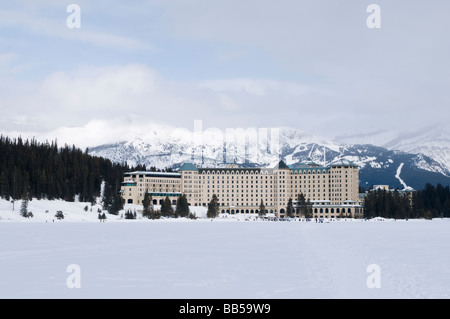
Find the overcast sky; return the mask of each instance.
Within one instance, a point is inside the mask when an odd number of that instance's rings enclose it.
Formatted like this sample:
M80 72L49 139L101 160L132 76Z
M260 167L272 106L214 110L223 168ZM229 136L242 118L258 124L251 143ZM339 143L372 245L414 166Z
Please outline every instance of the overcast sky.
M50 0L19 0L0 3L0 133L55 132L64 127L88 127L95 132L95 122L103 131L114 130L121 126L157 123L193 129L194 120L203 120L203 128L260 127L293 127L327 138L373 130L418 128L448 120L450 93L450 2L446 0L371 1L355 0L226 0L72 1ZM81 28L68 29L66 21L70 14L65 10L70 3L79 4L81 11ZM366 10L370 3L377 3L381 9L381 28L368 29L366 21L370 14Z

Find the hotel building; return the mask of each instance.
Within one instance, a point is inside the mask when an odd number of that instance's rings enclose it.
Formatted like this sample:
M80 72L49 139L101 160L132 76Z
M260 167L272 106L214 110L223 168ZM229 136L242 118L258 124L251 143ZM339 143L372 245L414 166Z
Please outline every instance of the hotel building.
M359 168L350 161L341 160L326 166L321 166L314 163L299 164L288 166L282 160L274 168L240 168L235 165L230 165L225 168L201 168L189 163L184 163L176 173L164 173L144 171L129 172L125 174L121 192L126 203L141 204L146 191L152 195L153 204L159 204L167 195L174 205L181 194L186 194L190 206L202 206L206 208L214 193L218 198L220 205L220 212L231 214L258 214L262 199L267 213L272 213L278 217L285 217L289 197L294 201L294 209L298 194L302 193L312 204L314 218L335 218L345 216L362 216L363 211L358 193L359 175ZM300 214L296 208L296 215Z

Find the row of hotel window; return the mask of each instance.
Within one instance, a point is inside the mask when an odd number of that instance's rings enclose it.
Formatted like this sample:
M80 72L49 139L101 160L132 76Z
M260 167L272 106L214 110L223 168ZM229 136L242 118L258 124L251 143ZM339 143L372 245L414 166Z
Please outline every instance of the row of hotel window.
M245 176L249 175L250 176L272 176L277 174L271 173L267 170L259 171L253 172L255 171L240 171L232 172L234 171L229 172L217 171L211 170L213 171L203 172L200 174L192 172L183 172L184 177L195 176L213 176L211 175L226 176L231 175L240 176L244 175ZM345 171L333 169L328 171L319 169L315 170L306 170L305 171L299 170L295 170L288 173L285 171L276 171L280 175L292 175L315 174L338 174L345 173ZM143 177L143 175L139 175L139 177Z
M151 183L164 183L175 184L179 184L182 182L178 179L163 179L165 180L159 179L154 180L148 179L140 179L139 183L140 182ZM335 179L342 180L340 179L348 178L348 174L344 176L324 176L323 180L324 179L332 180ZM301 180L301 176L291 176L291 180ZM244 179L242 175L241 179L239 179L237 175L236 181L239 182L239 181ZM315 176L308 176L308 179L315 179ZM220 176L217 176L217 179L215 179L217 182L220 180ZM221 180L224 183L225 180L223 175ZM268 180L266 175L266 183L270 182ZM257 183L259 179L255 178L255 182ZM320 179L320 175L318 175L316 179ZM214 175L210 180L214 181ZM303 179L307 179L306 176L303 176ZM234 180L233 176L231 176L231 180ZM253 176L251 176L250 180L253 180ZM284 182L285 182L285 179L279 181ZM207 179L208 183L209 181L209 175ZM229 180L229 176L227 176L227 180ZM193 182L191 181L186 181L191 183ZM272 177L270 177L270 180L272 180ZM201 180L199 180L199 183L201 183ZM246 181L247 179L248 181L248 175L247 177ZM205 180L205 176L203 179Z
M255 193L245 194L241 194L236 194L236 197L239 197L239 195L242 197L246 196L251 198L256 197L277 198L277 194L261 194ZM328 193L329 198L341 198L343 195L343 193L331 193L332 192ZM187 194L188 197L204 197L209 198L211 193L208 190L207 194L196 196L198 194ZM315 198L316 193L312 192L304 192L302 193L308 196L306 197L311 197ZM328 194L324 193L320 194L319 190L317 195L319 199L321 196L325 199L326 195ZM226 196L227 198L235 196L232 192L230 197L229 193L225 194L222 194L222 196ZM287 197L289 196L285 193L281 193L280 192L279 197ZM139 193L140 198L141 197L145 195L142 193ZM347 198L349 193L345 193L345 198ZM131 195L133 194L129 193L129 197L133 196ZM219 193L216 194L219 195Z
M249 179L249 176L252 181L253 177L255 177L255 180L259 179L263 179L272 180L272 176L267 176L259 175L261 176L256 175L252 176L252 175L248 176L248 174L245 179ZM294 175L290 176L290 180L303 177L305 180L308 176L308 179L314 179L316 175ZM211 178L213 181L215 178L215 176L206 176L200 176L197 178L191 177L193 176L187 176L189 177L185 177L185 179L201 179L205 180L205 179L209 180ZM323 178L344 178L344 176L345 175L323 175ZM238 179L244 180L244 176L236 176L231 175L231 179L234 179L235 176L237 181ZM216 179L225 179L225 175L218 175ZM230 175L227 175L226 178L228 180L230 179ZM317 179L321 177L321 175L317 175ZM347 175L346 173L345 178L348 178L348 173Z
M317 192L319 192L322 190L318 187L312 187L312 189L310 184L307 189L305 185L305 189L298 189L299 192L314 192L317 188ZM323 188L323 192L330 192L330 193L339 191L343 188L348 188L348 186L346 183L345 187L339 187L328 189L324 186ZM157 191L163 191L167 192L172 191L176 191L175 187L174 189L159 187L155 187L150 190L154 192ZM283 186L279 188L279 192L286 192L287 188ZM266 185L266 189L265 189L261 187L261 192L269 192L269 190ZM258 194L258 189L257 187L253 188L253 186L251 186L250 190L254 190L256 194L257 192ZM226 188L222 188L218 187L218 191L224 193ZM232 184L232 189L237 191L238 192L240 191L239 187L234 188ZM248 194L249 190L248 187L244 189ZM209 193L210 189L208 184L207 192ZM139 191L142 192L144 191L143 188L140 188ZM227 194L229 191L229 186L227 186ZM215 188L213 184L211 188L211 189ZM129 188L130 193L132 190L132 188ZM243 187L242 186L242 191L244 191Z

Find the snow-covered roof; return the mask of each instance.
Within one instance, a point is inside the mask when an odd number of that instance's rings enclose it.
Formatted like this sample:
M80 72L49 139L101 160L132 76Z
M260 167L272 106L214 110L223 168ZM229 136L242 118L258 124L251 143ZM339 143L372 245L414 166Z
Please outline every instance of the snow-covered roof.
M329 166L348 166L359 167L355 163L349 160L345 159L339 159L337 160L332 162Z
M125 176L136 175L154 176L161 177L180 177L182 176L178 173L170 172L162 172L144 171L135 171L133 172L127 172L124 174Z

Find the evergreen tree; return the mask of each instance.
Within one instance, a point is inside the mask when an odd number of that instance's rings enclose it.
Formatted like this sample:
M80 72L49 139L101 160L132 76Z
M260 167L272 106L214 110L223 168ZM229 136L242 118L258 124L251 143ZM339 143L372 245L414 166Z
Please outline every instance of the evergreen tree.
M174 217L174 212L171 201L170 200L168 196L166 196L161 205L161 216L168 217Z
M144 193L144 198L142 203L143 205L143 210L146 211L153 210L153 201L152 196L147 190L145 194Z
M105 213L103 212L104 213L99 212L98 214L98 218L100 222L102 222L106 220L106 218L107 218Z
M419 218L431 218L439 212L434 208L441 204L436 204L436 197L424 195L426 192L419 191L411 193L408 192L402 193L397 190L391 191L387 191L383 189L371 190L366 196L364 204L364 217L367 218L381 217L398 219ZM427 192L431 191L429 188Z
M259 207L259 214L258 212L259 217L262 217L266 215L266 211L265 206L263 200L264 199L261 199Z
M105 183L105 186L103 200L103 209L108 211L108 213L116 215L118 215L119 211L123 209L124 205L124 200L117 190L115 190L109 183Z
M93 157L72 146L58 147L56 142L48 143L39 143L35 140L10 139L6 137L0 136L0 197L20 200L25 193L29 198L36 198L61 199L73 201L77 195L83 201L94 201L95 197L100 196L100 186L103 179L118 189L117 178L121 180L124 172L131 169L125 164L114 164L109 160L99 157Z
M64 219L64 215L62 211L57 211L57 213L55 215L56 218L60 220L60 219Z
M160 219L162 214L161 215L161 211L159 210L153 210L151 215L151 219Z
M448 197L447 197L444 203L443 208L443 217L448 217L446 218L450 217L450 196Z
M143 213L142 211L143 217L151 218L154 209L152 201L153 203L152 195L147 191L146 190L143 201Z
M294 217L294 210L292 198L289 198L288 201L287 205L286 212L287 217L291 217L290 218Z
M0 197L5 199L8 200L10 199L10 195L9 182L8 177L5 171L2 171L0 175Z
M312 218L313 216L313 206L309 198L308 198L305 203L304 211L305 217L306 218Z
M25 197L22 201L21 205L20 214L20 215L24 217L28 217L28 199L26 198Z
M148 212L144 214L143 212L143 217L145 217L149 219L159 219L161 216L161 211L159 210L151 209L153 210L148 210Z
M188 216L189 219L197 219L196 215L195 214L190 212Z
M121 195L117 192L114 192L113 195L113 201L110 210L107 211L111 214L118 215L119 211L123 209L125 201Z
M306 218L312 218L313 216L312 204L309 199L307 201L303 193L301 193L297 195L297 207L300 212L300 215L304 216Z
M105 182L103 196L102 200L103 204L103 209L106 210L112 205L112 189L109 183L110 182Z
M178 217L188 217L188 216L190 212L189 206L187 198L185 194L183 194L179 197L178 198L176 203L175 216Z
M136 219L136 215L134 214L129 210L128 209L125 213L125 219Z
M48 190L47 183L48 185L47 179L47 175L45 169L43 169L40 175L39 186L39 194L38 192L39 197L38 198L44 197L48 194Z
M218 216L219 212L219 207L220 207L218 199L216 195L214 193L211 200L208 204L207 217L210 218L214 218Z

